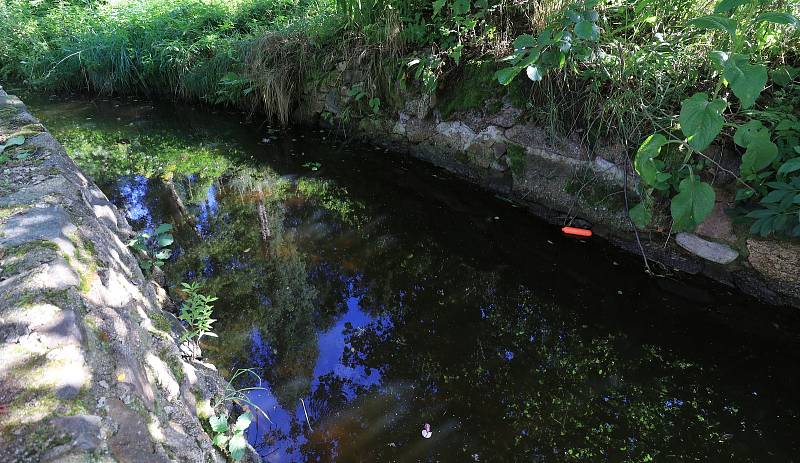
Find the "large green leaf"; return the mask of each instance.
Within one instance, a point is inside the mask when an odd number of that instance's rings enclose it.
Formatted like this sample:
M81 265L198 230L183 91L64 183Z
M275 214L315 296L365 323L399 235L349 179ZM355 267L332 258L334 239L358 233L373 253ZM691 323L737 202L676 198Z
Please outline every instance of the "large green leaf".
M662 134L653 134L646 139L639 148L634 159L634 168L644 183L650 186L654 186L657 182L657 176L659 171L654 162L654 158L660 154L660 150L667 140Z
M584 20L579 20L576 24L573 31L577 37L587 40L596 40L599 35L594 24L590 21Z
M652 214L650 208L648 208L644 201L635 206L629 210L629 216L637 228L643 229L651 222L652 218Z
M236 461L240 461L243 457L245 453L247 446L247 441L242 433L238 433L231 437L229 442L228 449L232 458Z
M722 113L727 106L724 100L720 99L708 100L707 93L697 93L683 101L679 118L682 131L687 138L689 145L700 151L707 148L720 132L724 124Z
M165 233L172 230L173 228L172 224L166 223L162 223L164 224L161 224L156 228L154 233L156 234L160 234Z
M766 67L762 65L754 65L749 62L749 55L733 54L724 62L723 75L728 82L734 94L740 99L742 109L746 109L752 106L764 88L766 84L768 76Z
M507 85L521 72L522 68L521 66L511 66L513 67L504 68L497 71L495 75L499 83L503 85Z
M677 231L691 231L705 219L709 215L713 208L715 201L715 193L712 187L707 183L700 181L692 175L682 180L679 185L679 193L671 200L671 212L673 219L673 229Z
M795 171L800 170L800 158L794 158L785 162L778 170L778 174L787 174Z
M751 140L747 146L746 151L742 158L741 167L741 172L754 173L759 171L770 165L778 156L778 146L769 139L769 132L760 132L760 134Z
M800 28L800 19L793 15L789 13L779 12L765 12L760 14L755 18L754 22L761 22L765 21L783 25L790 25L796 28Z
M534 36L527 34L522 34L515 39L513 43L513 48L516 50L521 50L521 49L533 47L536 42Z
M748 3L753 0L722 0L716 5L714 9L714 13L717 14L727 12L733 10L739 6Z
M725 31L733 38L736 34L737 25L735 21L726 17L718 15L708 15L693 19L688 23L691 25L703 29L712 29Z
M764 135L769 136L769 130L758 120L754 119L738 127L734 135L734 142L739 146L745 148L755 139Z
M541 68L536 65L531 65L526 68L526 73L528 77L531 81L537 82L541 81L543 77Z
M234 431L243 431L248 428L252 421L252 415L249 413L243 413L238 417L236 422L234 426Z
M209 423L213 431L217 433L223 433L228 431L227 416L223 414L221 415L216 415L209 418Z

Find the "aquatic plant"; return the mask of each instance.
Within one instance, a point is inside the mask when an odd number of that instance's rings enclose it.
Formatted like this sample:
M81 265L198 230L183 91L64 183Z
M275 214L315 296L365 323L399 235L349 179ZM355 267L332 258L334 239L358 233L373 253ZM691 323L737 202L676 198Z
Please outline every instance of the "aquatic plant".
M211 318L213 313L213 307L210 303L216 301L218 297L204 295L199 292L200 286L198 282L186 283L181 284L182 291L186 293L187 297L181 305L179 319L185 322L187 326L187 331L181 335L181 342L189 342L193 348L193 352L198 352L200 340L205 336L217 337L217 335L211 331L212 325L216 320Z
M139 265L142 270L149 274L155 268L161 268L167 260L171 257L172 253L170 246L174 243L174 238L170 233L173 228L171 224L160 224L152 233L142 232L138 234L126 244L139 254Z

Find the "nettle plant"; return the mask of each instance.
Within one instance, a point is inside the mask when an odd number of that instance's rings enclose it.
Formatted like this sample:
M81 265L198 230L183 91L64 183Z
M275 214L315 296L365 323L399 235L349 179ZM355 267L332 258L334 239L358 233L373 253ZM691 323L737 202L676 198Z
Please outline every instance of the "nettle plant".
M565 9L560 20L543 30L535 37L529 34L520 35L513 42L514 53L501 61L510 62L511 66L498 70L495 75L500 84L507 85L524 69L529 79L535 82L540 82L547 71L553 69L563 69L568 63L574 66L578 62L590 61L594 56L596 45L599 38L600 29L597 23L600 14L594 9L600 0L587 0L581 4L576 4Z
M217 297L204 295L199 292L200 286L197 282L187 283L183 282L181 286L187 297L181 305L180 314L179 319L185 322L187 326L187 330L181 337L181 342L189 342L195 353L199 348L199 343L203 336L217 337L217 335L211 331L212 325L216 320L211 318L213 313L213 305L210 304L218 299Z
M143 232L139 234L126 244L140 254L139 265L144 272L150 272L154 268L161 268L170 257L172 252L169 247L173 244L174 238L170 233L173 228L171 224L160 224L152 234Z
M753 107L769 81L768 69L763 63L756 63L748 50L765 46L763 39L774 24L800 27L800 21L790 13L765 12L748 21L733 19L735 9L753 0L723 0L716 5L714 14L692 19L689 26L701 29L723 31L727 36L728 49L711 51L708 57L718 72L719 78L713 93L699 92L682 101L679 118L680 132L652 134L642 143L635 156L634 165L644 187L643 201L630 210L630 217L639 228L645 228L652 220L652 196L656 191L672 195L670 209L674 231L691 231L708 216L714 207L716 196L714 189L698 175L707 162L714 162L704 153L722 134L725 127L733 128L733 143L743 150L738 181L737 200L756 207L745 216L754 221L751 233L765 235L776 232L800 237L800 181L796 176L800 170L798 139L800 125L789 104L788 109L757 110ZM785 67L773 71L773 80L790 91L800 69ZM671 148L683 156L677 167L673 163L669 166L660 156ZM730 93L737 99L733 102L726 100Z

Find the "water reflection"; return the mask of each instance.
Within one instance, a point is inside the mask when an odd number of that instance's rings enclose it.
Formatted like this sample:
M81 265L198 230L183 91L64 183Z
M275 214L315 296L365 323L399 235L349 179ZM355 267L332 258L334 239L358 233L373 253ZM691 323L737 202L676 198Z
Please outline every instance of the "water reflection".
M234 117L214 117L167 106L137 111L135 105L89 104L69 104L67 113L50 101L37 112L86 170L105 180L103 188L139 227L174 222L178 247L168 268L170 284L198 278L207 292L217 294L218 339L210 339L203 350L225 373L254 366L269 389L252 397L271 417L248 430L248 438L267 461L793 461L800 447L797 437L800 427L796 346L787 334L798 328L797 318L697 279L652 279L642 274L638 261L597 241L572 241L520 211L434 169L408 160L389 159L357 147L335 148L315 133L285 134L267 146L258 144L261 126L242 127ZM433 438L424 440L419 433L426 422L432 424ZM311 160L323 166L318 172L302 167Z

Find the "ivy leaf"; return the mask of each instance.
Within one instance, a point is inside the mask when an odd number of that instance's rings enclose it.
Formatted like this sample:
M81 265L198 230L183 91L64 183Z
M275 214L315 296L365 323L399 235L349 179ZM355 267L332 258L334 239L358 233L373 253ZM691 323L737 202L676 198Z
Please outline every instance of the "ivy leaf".
M652 218L652 214L650 208L644 203L646 202L641 202L629 210L629 216L632 221L637 228L643 229L651 222Z
M690 177L683 179L680 183L678 188L679 192L671 201L671 212L674 224L673 227L676 231L691 231L705 219L709 215L713 208L715 201L715 193L712 187L707 183L700 181L694 176L690 174Z
M248 428L252 421L252 415L249 413L244 413L238 417L236 422L234 426L234 431L243 431Z
M764 88L766 84L768 76L766 67L762 65L754 65L749 63L749 55L733 54L724 62L723 74L724 78L728 81L733 92L740 100L742 108L746 109L752 106Z
M728 33L733 39L736 35L737 23L729 18L718 15L708 15L692 19L694 20L689 21L689 25L702 29L722 30Z
M800 19L793 15L789 13L779 12L765 12L760 14L755 18L754 22L757 23L767 21L776 24L784 25L788 25L792 26L796 28L800 28Z
M699 151L705 150L721 131L724 121L722 114L727 105L723 99L716 99L709 101L706 93L700 92L682 102L679 119L682 131L687 138L688 144Z
M714 11L715 14L723 13L734 10L736 8L744 4L750 3L751 0L722 0L715 6Z
M526 72L528 77L531 81L538 82L542 80L543 77L540 66L532 65L526 68Z
M778 146L770 140L768 132L759 132L759 135L754 138L747 146L746 151L742 158L741 167L742 172L747 172L754 173L759 171L770 165L778 156Z
M646 139L640 146L634 159L634 167L637 173L644 182L648 185L653 186L658 182L657 178L659 171L653 160L660 154L660 150L667 140L662 134L653 134Z
M778 170L778 174L787 174L795 171L800 170L800 158L792 158L784 163Z
M504 68L499 70L494 74L500 84L504 85L508 85L516 76L522 70L522 66L511 66L513 67Z
M247 446L247 442L243 435L243 433L239 432L232 437L229 442L228 449L232 458L236 461L240 461L243 457Z
M213 431L217 433L223 433L227 432L229 428L227 421L227 416L223 414L221 415L214 415L209 418L209 422Z

